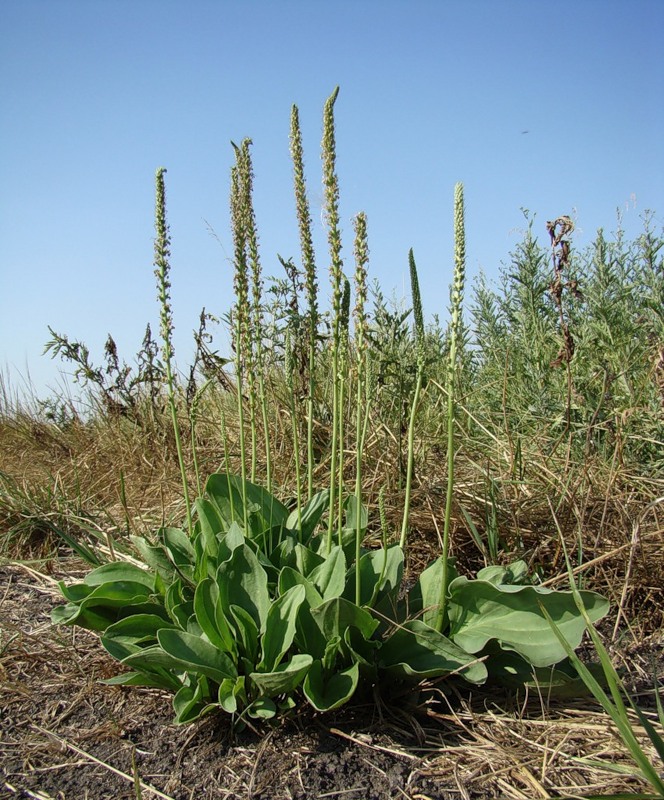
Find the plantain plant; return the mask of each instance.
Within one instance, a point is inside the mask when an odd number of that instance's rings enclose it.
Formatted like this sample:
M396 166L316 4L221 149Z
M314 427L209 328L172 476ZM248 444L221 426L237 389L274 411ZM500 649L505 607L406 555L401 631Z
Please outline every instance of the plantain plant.
M197 498L193 538L180 528L162 527L155 543L136 537L132 538L144 565L118 561L98 566L76 585L59 584L68 603L53 610L53 621L99 631L103 647L128 670L106 681L112 685L153 686L173 691L176 722L190 722L212 709L227 711L240 726L250 718L269 718L293 708L301 695L317 711L328 711L349 701L360 687L449 676L474 684L508 676L550 687L570 679L565 648L548 623L547 613L572 649L578 646L586 626L571 593L528 585L525 563L485 568L474 581L458 575L449 585L447 630L435 630L441 574L440 559L424 570L408 593L402 591L404 554L397 544L369 551L355 545L366 531L366 509L348 505L344 527L345 543L328 549L326 532L318 524L329 508L330 490L315 494L302 508L291 511L264 489L227 472L209 477L204 497ZM609 604L594 592L580 592L588 617L594 621L605 615Z
M248 143L236 149L236 163L231 173L231 215L234 239L236 303L232 312L240 441L240 475L225 471L211 475L192 509L188 502L185 527L162 526L153 538L132 537L139 559L102 564L75 585L59 584L67 603L53 610L53 623L81 626L100 633L102 645L125 669L106 683L158 687L172 691L176 722L187 723L215 709L229 713L237 726L287 713L304 700L320 713L340 707L362 690L440 677L479 685L489 681L554 689L574 681L567 650L579 646L588 619L594 623L608 611L608 602L596 593L555 591L532 585L524 562L484 568L474 580L458 575L449 557L449 512L453 482L453 451L455 336L463 293L463 205L460 185L455 194L456 251L448 390L449 484L443 553L408 587L404 582L404 528L399 544L391 544L381 495L382 546L371 550L364 546L369 514L362 500L362 454L365 442L373 371L367 361L366 274L368 251L365 215L355 219L355 413L356 477L354 493L344 499L341 463L337 449L342 431L341 378L348 380L351 349L341 351L341 337L345 330L342 269L332 111L337 89L325 105L324 160L333 299L332 366L333 413L330 488L313 493L309 471L306 503L300 493L293 509L248 478L244 434L244 381L253 364L248 269L253 258ZM163 173L157 172L158 239L156 247L165 359L168 376L172 347ZM293 376L293 331L288 331L286 371ZM291 410L296 457L300 446L294 399ZM416 317L417 336L424 335L420 304ZM178 445L185 497L189 498L181 451ZM169 386L178 442L173 388ZM414 294L418 283L411 253ZM308 348L316 346L310 327ZM314 294L310 286L310 320Z

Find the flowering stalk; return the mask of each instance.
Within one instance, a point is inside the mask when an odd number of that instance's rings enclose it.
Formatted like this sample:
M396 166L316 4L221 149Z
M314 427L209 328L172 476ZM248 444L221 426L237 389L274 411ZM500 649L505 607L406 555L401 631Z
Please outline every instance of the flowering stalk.
M407 468L406 477L406 484L400 546L403 550L406 544L411 498L414 457L414 441L416 414L423 382L425 359L424 326L422 304L416 265L412 248L409 252L409 265L414 318L417 355L417 364L416 383L411 408L408 432Z
M450 345L447 368L447 456L448 468L446 501L442 553L442 572L438 613L435 627L442 632L447 608L447 596L449 580L449 551L452 499L454 480L454 434L455 404L454 389L458 340L461 327L461 318L465 278L465 220L463 186L460 182L455 185L454 211L455 263L452 294L450 332Z
M247 353L249 341L249 310L247 266L247 222L244 212L242 169L242 151L235 146L236 158L236 165L231 168L231 222L234 244L234 289L236 300L233 312L234 321L233 334L233 345L235 357L237 400L240 450L240 467L242 482L243 519L245 530L248 530L248 512L246 498L246 452L244 430L244 377L247 367Z
M297 214L308 310L307 315L308 382L307 403L307 496L309 500L313 495L313 475L314 463L313 440L313 410L315 386L315 371L319 316L318 305L318 288L312 234L312 225L304 173L302 140L297 106L293 105L291 115L290 141L294 172L294 183Z
M175 395L175 380L173 370L174 348L172 339L174 326L170 298L170 241L169 230L166 218L166 204L164 174L167 170L163 167L156 170L156 189L155 220L156 236L154 246L154 262L160 308L160 329L162 344L162 355L165 367L169 406L173 425L177 453L181 476L189 536L193 536L192 514L182 445L177 414Z
M341 258L341 237L339 225L339 186L335 169L336 153L334 126L334 105L340 88L336 87L326 103L324 109L322 150L323 168L323 180L325 191L325 213L328 229L328 241L331 259L330 272L332 291L332 381L333 401L332 438L330 464L331 475L330 482L330 511L327 536L327 551L331 550L335 516L337 471L338 431L340 409L339 396L339 360L342 300L343 262Z
M362 532L362 460L367 423L367 414L362 411L369 406L365 403L364 390L367 360L367 343L366 339L367 321L366 315L368 247L367 240L367 221L365 213L359 213L354 220L355 232L355 242L354 247L356 268L355 275L355 295L356 299L354 311L355 323L355 350L357 382L356 419L356 470L355 493L356 515L355 560L356 598L355 602L359 607L361 600L361 571L359 567L361 554Z

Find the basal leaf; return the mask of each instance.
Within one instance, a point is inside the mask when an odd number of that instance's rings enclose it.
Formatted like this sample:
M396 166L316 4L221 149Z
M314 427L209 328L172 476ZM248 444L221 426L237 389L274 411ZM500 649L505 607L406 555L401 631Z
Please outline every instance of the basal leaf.
M346 560L342 548L338 546L334 546L323 562L312 571L308 576L309 580L313 583L322 596L325 601L342 595L346 584L346 571L347 567Z
M131 540L138 551L145 564L157 572L163 580L169 583L174 579L177 573L162 544L152 545L142 537L132 536Z
M213 558L217 557L219 545L218 536L227 530L221 515L216 508L209 500L202 498L197 498L195 503L200 529L200 535L204 543L206 553Z
M526 585L528 582L528 565L523 560L519 560L507 566L494 565L483 568L477 574L477 579L487 581L496 585L504 585L508 584L519 585Z
M252 672L249 676L263 696L274 697L281 694L291 692L302 683L313 661L311 655L305 654L296 654L289 661L281 664L272 671L266 672Z
M84 579L84 583L88 586L99 586L106 583L117 582L128 582L142 584L148 591L144 594L148 594L154 591L154 574L128 562L117 561L105 564L89 572Z
M379 657L379 665L391 672L405 676L418 678L443 676L458 671L469 682L480 684L487 680L487 670L483 663L478 662L476 657L466 652L439 632L419 620L411 620L396 629L380 648Z
M165 527L160 530L160 536L163 542L168 555L179 572L186 578L192 582L194 578L194 570L196 561L194 548L187 534L182 529L171 527Z
M235 666L229 657L204 639L186 632L172 629L163 629L158 632L157 636L159 645L165 653L181 664L183 668L189 672L201 673L219 683L226 678L234 678L238 675Z
M261 640L262 650L262 660L258 667L258 671L273 672L291 646L296 632L296 622L299 609L305 599L306 592L303 586L297 585L288 590L272 604L267 615L265 630Z
M212 644L221 650L233 654L237 652L233 635L223 612L218 585L215 579L207 578L200 582L196 588L194 599L194 613L201 628Z
M265 697L260 697L251 704L247 709L247 715L252 718L259 719L271 719L276 715L277 707L272 699Z
M395 544L386 549L382 548L364 553L360 560L360 574L361 584L360 605L365 606L370 604L374 607L379 604L386 595L395 595L400 588L403 571L404 554L401 548ZM347 599L355 601L355 576L356 564L347 573L346 584L343 596Z
M159 616L151 614L135 614L122 619L105 629L104 637L126 643L141 644L151 640L157 641L157 633L161 628L175 627Z
M379 623L370 613L351 602L340 597L336 597L311 610L312 616L327 641L336 637L343 638L347 628L356 627L366 639L370 639Z
M330 492L326 489L312 496L312 497L304 506L301 511L301 526L298 532L298 538L300 542L306 545L313 534L322 516L329 506ZM289 516L286 522L286 527L291 530L298 531L298 514L296 509Z
M456 644L471 653L479 653L490 640L494 639L519 653L533 665L539 667L551 666L565 659L567 653L554 633L540 606L544 607L568 642L575 648L579 646L585 629L585 622L577 608L572 592L550 590L542 587L507 585L497 586L489 582L458 577L450 585L449 615L451 627L450 636ZM604 617L608 610L608 601L594 592L580 592L592 622Z
M245 658L253 667L257 662L259 638L259 631L256 623L253 618L244 608L234 605L230 605L230 612L237 636L239 647L239 655Z
M359 677L359 667L357 663L346 669L326 677L320 661L314 661L304 681L303 690L308 701L317 711L329 711L337 708L349 701L357 688Z
M176 715L175 722L178 724L186 724L194 721L207 711L213 709L216 704L209 703L210 697L209 688L205 676L197 676L191 684L186 684L181 687L173 698L173 705Z
M409 617L418 616L420 620L431 627L435 627L440 599L440 589L443 571L443 558L441 557L430 564L420 575L416 583L408 594L407 613ZM458 575L452 563L448 563L448 567L450 583Z
M147 687L160 688L173 691L177 691L181 685L177 679L171 676L163 676L156 673L140 672L132 672L134 671L120 674L111 678L102 680L101 683L108 685L119 685L139 687Z
M260 564L254 552L246 544L233 550L230 560L220 565L217 576L217 582L219 587L221 604L224 609L229 609L231 604L239 606L245 610L253 619L260 632L264 631L268 611L271 603L268 591L268 579L266 571Z
M305 599L300 608L297 616L295 640L302 652L309 653L315 658L322 658L325 649L326 641L320 629L311 616L311 609L323 603L322 597L310 581L295 570L286 566L281 572L279 578L279 592L283 594L294 586L303 586L305 590Z

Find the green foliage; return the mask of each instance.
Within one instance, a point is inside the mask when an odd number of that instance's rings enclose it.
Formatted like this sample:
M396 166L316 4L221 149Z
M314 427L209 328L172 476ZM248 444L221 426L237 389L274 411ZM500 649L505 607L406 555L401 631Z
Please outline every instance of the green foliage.
M292 512L266 490L232 475L219 472L208 479L205 497L197 499L192 539L180 528L163 527L155 544L135 536L134 543L145 565L116 561L95 568L79 584L60 586L67 603L53 610L53 623L76 625L100 632L104 648L130 671L110 679L111 684L157 686L173 691L176 720L184 724L217 707L231 714L239 725L249 717L265 719L292 709L300 693L317 711L328 711L348 702L360 687L454 675L473 684L487 681L491 662L518 656L522 683L533 679L533 669L556 666L568 656L545 616L555 620L569 647L578 646L585 623L570 592L556 592L525 584L525 563L483 570L476 581L457 576L452 564L445 629L436 631L443 558L426 569L408 593L402 598L403 550L398 545L356 552L357 530L363 537L367 522L366 508L359 508L354 494L346 500L342 544L329 548L320 524L329 508L330 491L318 492L299 511ZM606 613L607 601L590 591L581 593L586 613L595 621Z

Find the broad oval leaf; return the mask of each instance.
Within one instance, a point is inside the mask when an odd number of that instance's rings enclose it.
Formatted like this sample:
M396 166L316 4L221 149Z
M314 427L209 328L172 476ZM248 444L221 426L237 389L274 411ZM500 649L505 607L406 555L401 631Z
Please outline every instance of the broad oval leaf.
M241 607L251 616L261 632L265 630L265 625L271 601L269 595L267 574L254 553L246 544L234 549L230 559L220 565L217 575L221 604L225 611L230 608L231 604Z
M259 690L261 694L267 697L274 697L278 695L294 691L303 681L313 661L312 656L307 654L298 654L293 656L291 660L280 665L270 672L253 672L249 676Z
M128 562L117 561L105 564L89 572L84 579L84 584L88 586L99 586L106 583L115 582L128 582L142 584L148 591L146 595L154 591L154 574Z
M238 675L236 668L230 658L203 638L183 631L171 629L161 629L157 635L159 645L165 653L181 664L183 668L189 672L200 673L219 683L226 678L234 678Z
M566 658L567 654L551 627L542 610L543 606L573 649L579 647L585 628L585 622L576 605L572 591L553 591L542 587L509 585L497 586L489 582L458 577L450 585L449 615L451 624L450 636L456 644L471 653L479 653L490 640L494 639L519 653L534 666L543 667L555 664ZM594 592L582 591L581 596L591 621L596 622L607 613L609 605L607 600Z
M298 585L288 590L275 601L270 608L267 616L265 631L262 638L262 660L258 667L258 671L273 672L291 646L296 632L296 623L299 609L305 599L306 592L304 586Z
M216 581L210 578L206 578L200 582L196 588L194 598L194 612L199 625L211 643L221 650L233 654L237 653L234 638L228 623L224 615L220 599L219 589Z
M411 620L396 629L383 644L379 652L379 666L391 672L405 676L418 678L444 676L457 671L469 682L477 684L485 683L487 676L487 670L483 663L437 631L419 620Z
M151 614L135 614L118 621L104 631L104 637L126 643L140 644L152 640L157 641L157 633L160 629L175 627L159 616Z
M315 586L322 596L325 601L342 595L346 584L346 575L347 565L344 553L340 546L334 546L325 558L324 562L315 568L307 577Z
M345 670L332 674L329 678L325 676L321 662L317 660L311 666L303 684L303 691L309 703L318 711L330 711L341 706L350 700L357 688L359 677L359 664L354 664Z
M356 627L366 639L370 639L379 623L369 612L345 599L336 597L311 610L312 616L327 641L337 638L343 639L346 629L350 627Z
M301 526L298 531L298 513L296 509L290 514L286 522L286 527L291 530L298 532L300 541L304 544L308 542L312 535L323 514L329 506L330 494L329 488L314 494L301 510L300 518L301 522Z

